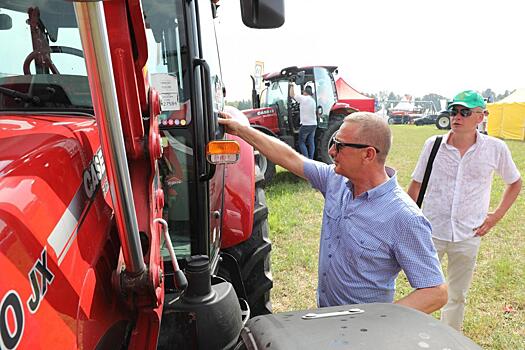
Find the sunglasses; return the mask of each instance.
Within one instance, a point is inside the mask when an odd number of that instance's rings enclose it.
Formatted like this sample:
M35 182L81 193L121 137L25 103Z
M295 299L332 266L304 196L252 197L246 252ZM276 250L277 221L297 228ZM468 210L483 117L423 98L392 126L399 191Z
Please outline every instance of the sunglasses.
M469 117L474 113L482 113L484 112L479 112L473 111L470 109L462 109L460 110L453 108L449 110L450 116L451 117L453 117L459 114L463 117Z
M363 144L349 143L344 143L339 141L335 138L332 139L332 144L335 145L336 152L338 153L340 152L342 148L347 147L353 148L360 149L371 147L375 149L377 153L381 152L375 147L370 145Z

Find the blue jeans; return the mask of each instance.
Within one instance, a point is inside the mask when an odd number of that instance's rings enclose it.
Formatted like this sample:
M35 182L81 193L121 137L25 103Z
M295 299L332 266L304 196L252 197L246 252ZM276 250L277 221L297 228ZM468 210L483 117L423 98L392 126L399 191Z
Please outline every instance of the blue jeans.
M299 132L299 148L301 153L306 157L313 160L315 148L315 134L317 126L315 125L301 125Z

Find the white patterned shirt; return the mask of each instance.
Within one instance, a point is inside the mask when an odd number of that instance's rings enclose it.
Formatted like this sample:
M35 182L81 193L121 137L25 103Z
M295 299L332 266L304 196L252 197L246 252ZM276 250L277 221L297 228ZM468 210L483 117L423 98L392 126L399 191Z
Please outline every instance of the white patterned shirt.
M484 222L489 209L492 182L494 171L498 173L506 184L512 184L520 179L520 173L512 159L510 151L504 141L477 132L476 142L472 145L462 157L458 149L447 143L451 131L444 136L434 162L425 197L423 203L423 212L432 224L432 234L435 239L453 242L463 241L476 235L474 230ZM426 141L411 179L421 183L422 181L430 153L436 137L435 135Z

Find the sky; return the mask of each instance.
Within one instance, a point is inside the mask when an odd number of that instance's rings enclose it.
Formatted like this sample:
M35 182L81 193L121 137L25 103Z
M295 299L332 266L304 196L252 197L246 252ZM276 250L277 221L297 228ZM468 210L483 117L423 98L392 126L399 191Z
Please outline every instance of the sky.
M334 65L339 67L339 75L358 91L369 93L392 91L397 94L410 94L417 97L434 92L451 99L458 91L469 89L481 91L490 88L498 94L508 90L525 87L525 1L521 0L354 0L285 0L285 24L277 29L264 30L247 28L241 22L239 0L220 0L218 35L223 77L227 90L227 100L232 101L251 98L250 74L254 74L256 61L264 62L264 72L280 71L284 67L298 65Z

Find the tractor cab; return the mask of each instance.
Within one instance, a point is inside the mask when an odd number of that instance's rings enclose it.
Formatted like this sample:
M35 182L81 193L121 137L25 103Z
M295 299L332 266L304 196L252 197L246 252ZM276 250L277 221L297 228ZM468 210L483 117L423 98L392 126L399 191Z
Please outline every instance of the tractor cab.
M317 125L315 140L315 151L314 158L327 163L333 163L329 153L332 137L342 124L343 118L357 110L346 103L339 102L334 76L337 71L337 66L312 66L300 67L294 66L285 68L280 71L263 75L265 87L259 95L255 89L255 80L253 79L252 101L253 109L243 111L247 116L252 126L269 135L277 137L292 147L298 150L298 139L300 124L299 104L293 97L301 93L308 87L311 88L316 105ZM275 171L275 166L261 154L256 155L256 161L264 174L266 182L270 181Z
M267 107L274 106L277 110L281 133L285 129L289 134L294 134L298 133L300 124L299 105L294 96L303 92L307 86L311 87L317 108L318 127L322 128L326 128L332 108L335 104L337 100L337 94L333 74L337 69L337 67L331 66L319 66L315 67L290 67L282 69L279 73L270 73L263 76L266 87L261 93L260 100L260 107ZM288 89L291 83L293 90Z

